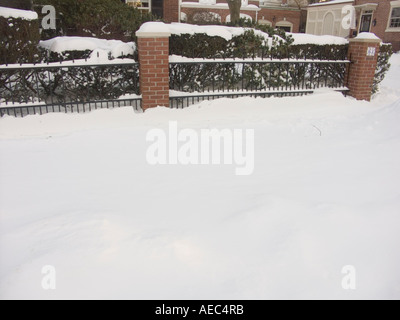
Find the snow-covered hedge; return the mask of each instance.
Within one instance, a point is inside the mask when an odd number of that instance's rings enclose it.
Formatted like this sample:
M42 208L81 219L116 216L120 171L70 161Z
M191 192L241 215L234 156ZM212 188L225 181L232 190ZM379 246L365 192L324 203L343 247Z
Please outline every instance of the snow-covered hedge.
M0 103L8 102L19 103L41 102L54 103L67 103L70 101L78 102L116 99L127 94L139 94L139 74L137 66L131 64L134 60L124 59L118 59L113 62L121 64L119 65L113 65L105 62L100 58L92 58L87 62L83 60L73 62L61 63L53 63L40 65L35 65L35 69L26 69L14 66L8 70L0 72ZM86 66L87 63L96 64L97 67Z
M219 65L201 64L174 64L171 68L170 80L172 89L182 91L201 91L210 88L217 90L247 90L288 87L294 88L303 87L305 82L309 82L308 87L317 87L323 82L324 86L336 87L343 82L346 68L345 64L314 64L311 71L304 65L298 65L262 64L261 59L340 60L346 60L348 48L347 40L334 37L325 40L321 37L307 36L296 40L297 34L287 34L279 30L261 26L262 30L244 27L208 26L190 26L182 24L178 26L172 25L169 30L172 34L170 41L170 54L175 62L179 62L179 55L181 60L197 58L210 59L255 59L261 62L239 68L234 62Z
M20 63L33 62L39 59L38 49L37 46L40 39L38 15L32 11L20 10L0 7L0 64Z
M340 37L285 33L265 26L253 26L256 28L219 26L197 26L181 24L177 25L171 24L168 29L172 34L170 41L170 55L174 57L174 61L178 61L176 57L212 59L230 59L235 58L244 59L248 58L257 59L301 59L324 60L346 60L348 51L348 41ZM190 81L200 87L204 87L200 79L204 78L210 71L204 68L194 65L176 66L171 78L172 83L179 83L189 75L196 80ZM392 48L389 43L381 46L373 89L373 93L377 92L379 84L384 78L385 74L390 66L389 59L392 53ZM330 80L339 81L344 78L345 67L339 65L333 66L330 70L326 70L327 65L318 64L314 68L320 68L323 73L327 73ZM218 77L232 79L236 71L221 68ZM296 85L296 77L291 77L292 85ZM254 75L249 72L248 77L253 79Z
M257 25L257 28L241 27L215 26L201 26L181 24L168 25L169 30L172 34L170 41L170 55L175 55L193 58L204 58L208 59L221 58L272 58L285 59L290 58L313 59L342 60L346 59L348 41L343 38L337 37L325 37L309 35L288 33L265 26L261 26Z
M393 53L392 46L391 44L382 44L380 47L380 51L378 57L378 62L374 81L373 86L373 93L374 93L378 92L379 88L379 84L382 82L385 77L386 74L390 67L389 59Z
M106 60L118 58L136 58L136 44L133 42L125 42L118 40L109 40L90 37L63 36L65 37L56 37L48 40L42 41L39 44L40 48L46 51L44 55L44 61L49 62L64 61L82 59L88 59L92 57L98 57Z

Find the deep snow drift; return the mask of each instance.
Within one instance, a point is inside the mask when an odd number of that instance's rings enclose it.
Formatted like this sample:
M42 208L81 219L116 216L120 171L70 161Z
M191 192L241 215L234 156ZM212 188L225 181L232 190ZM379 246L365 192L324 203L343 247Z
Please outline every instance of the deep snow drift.
M400 54L392 58L392 69L371 103L356 101L338 93L320 92L308 97L259 99L247 98L207 102L182 110L158 108L139 115L130 109L104 110L82 115L49 114L18 119L7 117L0 119L0 298L43 298L224 299L308 298L400 298L400 253L398 249L400 230ZM146 133L153 128L167 129L169 120L177 120L179 128L255 129L255 170L251 176L235 176L232 165L149 165L146 161ZM356 290L343 290L341 269L347 265L355 266L356 273ZM41 285L44 265L54 266L56 273L56 290L44 290Z

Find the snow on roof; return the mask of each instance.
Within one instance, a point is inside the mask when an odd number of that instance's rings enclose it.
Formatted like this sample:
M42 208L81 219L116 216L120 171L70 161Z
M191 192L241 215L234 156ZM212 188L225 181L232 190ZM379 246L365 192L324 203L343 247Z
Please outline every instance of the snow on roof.
M333 36L325 35L320 36L316 35L307 34L299 33L289 33L294 39L294 45L310 44L325 45L343 45L349 43L347 42L349 41L342 37Z
M73 36L69 37L57 37L49 40L41 41L38 45L50 51L60 53L67 51L71 51L76 50L80 51L91 50L100 50L104 51L108 54L110 53L112 57L118 57L122 55L126 55L134 53L136 47L134 42L125 43L125 42L118 40L110 40L100 39L88 37L78 37Z
M318 3L310 4L309 7L321 6L326 5L332 5L346 3L352 3L355 1L353 0L334 0L330 1L321 3Z
M20 18L26 20L34 20L38 19L38 15L36 12L27 10L22 10L5 7L0 7L0 17L9 18Z

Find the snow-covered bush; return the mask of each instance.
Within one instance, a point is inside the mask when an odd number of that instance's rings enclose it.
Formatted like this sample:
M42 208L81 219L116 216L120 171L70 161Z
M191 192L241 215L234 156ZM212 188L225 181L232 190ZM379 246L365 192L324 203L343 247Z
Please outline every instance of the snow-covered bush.
M258 90L266 88L295 87L316 87L322 82L324 86L336 87L344 81L346 64L313 64L312 70L310 65L287 65L257 63L247 64L240 68L234 63L226 63L219 65L198 63L200 64L172 64L170 78L172 89L184 91L222 90L226 89L241 90ZM229 39L219 36L212 36L200 33L185 33L172 35L170 42L170 54L189 58L224 59L301 59L324 60L345 60L347 56L348 44L330 45L313 43L294 45L292 36L270 28L266 28L263 34L256 29L246 28L239 32L231 30L233 34L238 33Z
M210 59L217 58L242 58L266 56L271 53L277 55L287 51L286 49L292 41L290 36L283 38L279 36L272 35L270 38L268 34L264 36L255 33L254 29L245 29L239 34L234 36L229 40L220 36L211 36L204 33L193 33L195 34L184 33L179 35L173 34L170 39L170 55L177 55L192 58L206 58ZM274 42L273 46L270 45Z
M393 53L392 46L391 44L382 44L380 47L380 51L378 57L378 62L373 85L373 93L377 93L379 89L379 85L383 80L386 74L390 67L389 59Z
M38 45L40 39L39 28L39 24L38 20L31 20L20 18L8 17L0 16L0 64L23 63L38 61L39 58L37 45Z
M312 43L296 44L291 34L287 34L281 31L267 27L263 28L263 30L245 27L242 31L228 39L221 36L211 36L204 33L195 32L189 33L173 34L170 39L170 55L177 55L192 58L204 58L208 59L221 58L265 58L288 59L286 58L301 59L338 60L345 60L347 56L348 47L347 43L341 44Z
M134 42L125 42L118 40L109 40L90 37L70 37L56 37L48 40L40 41L39 45L43 52L43 62L56 62L91 58L96 52L107 60L111 60L117 58L132 58L136 60L137 56L136 45Z
M95 67L87 66L68 66L60 68L58 64L53 68L37 68L32 70L19 68L0 73L0 95L4 102L25 103L36 101L42 101L50 104L67 103L71 101L78 102L84 102L100 100L116 99L125 94L139 94L138 68L133 66L123 65L107 65Z
M133 41L128 43L117 40L110 40L82 37L58 37L44 41L40 41L40 60L45 66L49 63L57 62L54 68L40 68L39 64L37 69L27 69L11 66L0 73L0 97L6 102L26 103L38 100L53 103L64 103L70 100L79 101L110 99L115 99L125 94L138 94L138 67L126 64L114 66L109 65L109 60L120 58L132 58L136 52L136 45ZM60 62L69 60L68 67L60 69ZM84 66L79 67L71 60L75 60L76 64L82 65L93 64L91 65L105 64L97 67ZM116 59L116 63L127 62Z

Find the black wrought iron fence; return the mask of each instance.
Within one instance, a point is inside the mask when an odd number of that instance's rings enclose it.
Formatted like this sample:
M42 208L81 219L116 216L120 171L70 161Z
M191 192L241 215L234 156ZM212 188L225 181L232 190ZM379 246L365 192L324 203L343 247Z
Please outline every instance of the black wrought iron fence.
M184 107L202 100L207 100L224 97L253 96L291 96L308 94L319 88L331 88L342 92L347 90L344 83L345 79L346 65L351 61L345 60L288 60L262 59L246 60L228 59L226 60L213 60L176 62L170 63L170 89L173 90L170 99L172 107Z
M139 93L139 67L137 62L124 61L116 63L90 64L69 61L61 63L30 65L16 65L0 66L0 112L1 116L5 115L24 116L29 114L55 112L84 112L100 108L111 108L127 106L132 106L136 109L140 108L141 100Z
M30 114L54 112L84 112L100 108L110 108L132 106L136 109L141 108L141 101L139 85L139 63L127 61L117 63L89 64L69 61L61 63L44 65L18 65L0 66L0 116L7 115L22 116ZM297 60L257 59L251 60L245 59L209 60L174 62L170 63L170 106L181 108L201 101L224 97L257 96L265 97L272 96L292 96L308 94L319 88L330 88L340 91L348 90L344 85L347 60Z

